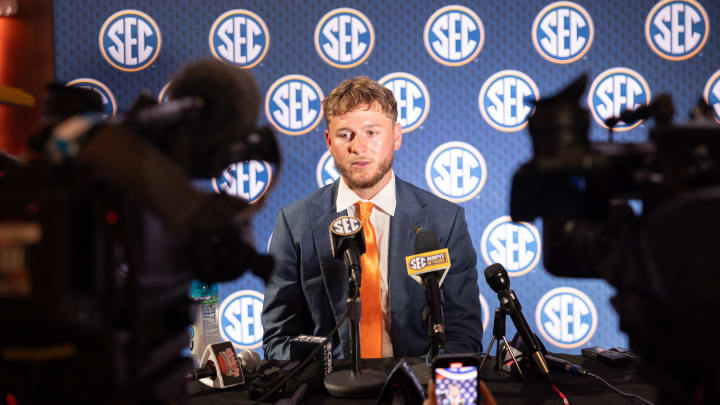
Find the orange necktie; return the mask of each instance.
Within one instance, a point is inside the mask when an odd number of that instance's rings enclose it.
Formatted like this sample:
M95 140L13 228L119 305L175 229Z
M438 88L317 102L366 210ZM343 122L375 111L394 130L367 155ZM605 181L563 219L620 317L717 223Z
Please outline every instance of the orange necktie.
M370 202L357 202L365 238L366 251L361 257L361 265L362 269L360 294L362 309L360 327L361 358L382 358L382 316L380 282L379 254L375 234L375 230L370 221L370 217L374 204Z

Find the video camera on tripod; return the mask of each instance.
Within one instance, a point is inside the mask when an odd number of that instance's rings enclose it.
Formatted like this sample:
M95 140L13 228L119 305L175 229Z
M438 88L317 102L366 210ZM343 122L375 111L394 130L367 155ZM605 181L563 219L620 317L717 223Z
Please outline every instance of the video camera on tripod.
M105 402L149 403L181 401L185 397L184 375L193 366L180 353L188 343L187 328L190 322L188 291L193 278L210 283L234 279L249 270L266 281L272 270L272 258L257 253L247 237L255 205L227 195L202 193L193 187L190 179L216 176L231 163L260 159L279 166L280 158L272 130L255 127L261 104L258 88L250 74L213 60L190 63L171 82L168 104L159 105L143 95L122 119L101 120L98 96L91 91L51 85L46 111L46 128L31 141L40 158L27 162L8 160L0 184L0 320L4 331L0 337L0 394L11 393L22 403Z
M511 215L514 221L543 220L544 265L551 274L564 277L602 277L618 290L611 302L620 316L620 328L628 334L630 345L646 362L641 371L655 381L668 403L688 403L699 395L705 403L717 403L720 398L720 368L715 362L698 360L699 352L676 350L678 343L694 336L703 342L702 353L716 353L720 347L720 332L715 321L720 303L720 283L717 272L720 267L720 253L713 234L720 226L720 127L704 113L697 114L694 121L682 124L671 123L674 110L669 96L660 95L651 103L607 121L609 127L620 121L628 123L638 119L655 118L655 125L644 143L591 142L588 135L590 114L578 103L586 87L587 77L582 76L556 95L539 101L528 126L535 156L519 168L514 175L511 192ZM708 105L700 104L695 111L710 112Z

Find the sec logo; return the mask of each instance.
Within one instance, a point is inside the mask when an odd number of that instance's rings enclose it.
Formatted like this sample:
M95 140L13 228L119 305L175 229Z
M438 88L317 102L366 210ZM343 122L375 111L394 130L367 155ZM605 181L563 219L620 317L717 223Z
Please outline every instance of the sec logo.
M157 102L161 104L166 102L168 94L167 93L169 87L171 83L172 82L167 82L162 88L158 94L157 98Z
M560 287L549 291L538 302L535 313L535 318L537 327L543 337L555 346L566 349L576 348L584 345L594 335L598 321L597 311L591 299L580 290L569 287Z
M114 96L111 90L103 83L97 80L89 78L78 78L66 83L66 86L71 87L78 87L90 89L99 94L101 98L103 107L103 118L110 117L114 117L117 111L117 104Z
M322 17L316 26L314 37L315 48L321 58L328 64L337 68L352 68L364 62L370 54L374 46L375 36L373 26L370 21L363 13L351 8L338 8L329 12Z
M490 314L489 313L489 306L487 301L482 294L479 294L480 303L482 312L483 331L487 330L487 326L488 328Z
M704 89L703 93L705 100L713 109L715 119L720 123L720 69L711 76L706 85Z
M542 57L554 63L561 64L571 63L583 57L589 49L593 41L594 31L593 22L588 12L580 6L572 2L560 1L551 4L542 9L535 19L532 28L532 37L535 48Z
M316 169L316 179L318 187L323 187L327 185L331 184L340 178L340 174L336 168L334 164L334 160L332 156L328 150L322 156L318 162Z
M609 69L601 73L593 82L588 94L588 105L594 118L601 126L608 128L605 124L606 119L619 116L622 111L636 108L648 104L651 98L650 89L644 78L637 72L629 68L619 67ZM639 125L643 120L639 120L634 123L628 124L621 121L614 127L614 131L627 131Z
M469 200L479 193L486 181L487 171L485 160L478 150L468 143L453 141L441 145L432 152L426 163L425 172L427 184L433 193L452 202L461 202Z
M398 119L405 134L419 127L423 122L427 116L430 106L430 97L426 87L422 81L409 73L399 72L386 75L378 82L392 91L397 103L398 115Z
M509 276L521 276L531 271L539 261L541 253L541 240L537 228L528 222L513 222L510 216L502 216L491 222L485 229L481 238L481 251L486 264L501 263L507 271Z
M262 346L263 328L261 318L262 309L264 300L263 294L252 290L241 290L235 292L223 300L220 307L220 334L223 339L231 342L233 346L239 349L254 349Z
M103 57L110 65L117 69L128 72L143 70L152 64L159 54L162 42L160 30L154 20L147 14L137 10L127 9L117 12L109 17L102 26L99 33L99 47Z
M256 203L265 193L269 188L272 178L272 170L269 162L252 160L233 164L224 170L220 178L213 178L212 183L213 189L218 193L223 192L227 194L247 200L250 204Z
M483 23L475 12L466 7L458 5L451 5L439 9L433 13L427 21L424 30L424 42L427 51L434 60L444 65L451 66L462 66L474 60L481 50L484 42L485 36Z
M335 219L330 225L330 229L331 233L344 236L351 235L358 233L362 229L362 224L358 218L350 216L342 216Z
M709 36L710 21L704 8L695 0L665 0L659 2L650 10L645 23L645 36L650 47L655 53L663 58L674 61L689 59L698 53L704 46Z
M533 80L524 73L513 70L504 70L494 74L483 83L478 98L479 109L485 121L495 129L506 132L512 132L522 130L527 124L529 118L534 111L534 104L540 97L538 88Z
M324 97L320 87L310 78L300 75L288 75L279 79L272 84L266 95L265 111L268 119L276 129L288 135L303 135L316 127L322 118L321 102Z
M233 66L246 69L254 67L262 61L268 51L270 40L269 31L264 21L256 14L248 10L238 9L225 12L214 21L209 32L209 47L214 57L223 62Z
M427 262L425 258L423 257L417 257L410 260L410 267L414 270L420 270L426 267Z

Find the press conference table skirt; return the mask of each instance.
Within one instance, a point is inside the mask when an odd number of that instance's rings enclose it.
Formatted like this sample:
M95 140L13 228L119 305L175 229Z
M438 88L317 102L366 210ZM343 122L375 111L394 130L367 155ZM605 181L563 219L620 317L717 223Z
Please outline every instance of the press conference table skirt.
M526 383L516 376L494 370L495 359L491 357L486 362L481 372L481 377L495 398L499 405L557 404L562 402L559 396L539 374L528 374ZM573 405L612 404L637 403L621 396L596 379L585 376L577 376L553 372L553 379L558 387ZM556 356L577 364L602 377L622 391L637 395L654 402L657 398L657 389L644 378L636 373L632 366L613 368L581 356L558 354ZM246 387L238 386L223 390L210 389L199 383L194 383L189 386L189 403L193 405L232 404L251 404ZM330 405L377 404L377 399L353 399L329 397L326 392L309 393L301 403ZM424 360L419 358L405 358L425 385L432 374L429 367L424 365ZM389 373L399 359L363 360L363 367L378 370ZM335 366L337 370L345 367L348 363L341 362Z

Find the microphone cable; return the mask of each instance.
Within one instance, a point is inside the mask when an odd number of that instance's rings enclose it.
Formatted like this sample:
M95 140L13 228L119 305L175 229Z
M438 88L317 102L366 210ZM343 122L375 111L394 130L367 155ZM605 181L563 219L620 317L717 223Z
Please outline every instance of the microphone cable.
M590 376L601 381L608 387L620 395L630 398L639 400L648 405L655 405L654 403L637 395L624 392L617 388L601 377L596 374L592 373L577 365L569 362L563 359L560 359L553 356L545 355L546 358L550 364L558 365L558 363L563 363L560 365L564 365L564 371L572 375L585 376ZM558 394L562 398L565 405L569 405L569 402L562 392L558 388L551 380L551 386Z
M297 375L308 364L312 361L314 357L325 344L329 338L333 336L338 330L347 320L351 311L349 309L341 320L328 334L324 339L322 343L318 344L316 348L312 352L307 355L307 357L282 379L278 382L276 386L252 403L252 405L257 405L277 392L289 380ZM359 288L356 288L355 293L348 307L349 308L354 304L359 295Z
M655 405L654 403L638 395L629 393L622 391L611 384L601 377L593 373L589 372L588 371L587 375L597 379L604 383L605 385L613 390L619 394L626 397L639 400L648 405Z
M570 405L570 403L567 398L557 387L554 383L551 383L551 387L555 390L562 400L564 405Z

